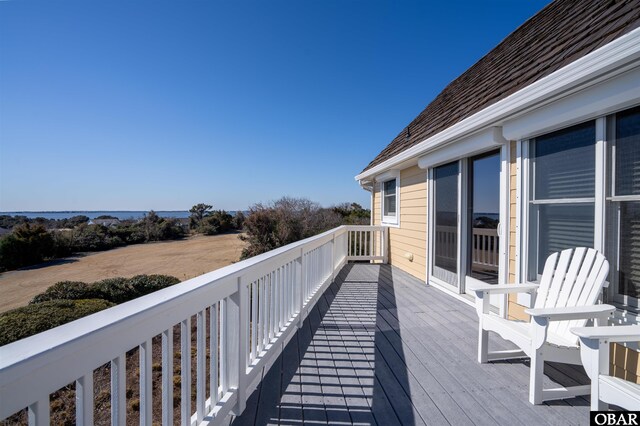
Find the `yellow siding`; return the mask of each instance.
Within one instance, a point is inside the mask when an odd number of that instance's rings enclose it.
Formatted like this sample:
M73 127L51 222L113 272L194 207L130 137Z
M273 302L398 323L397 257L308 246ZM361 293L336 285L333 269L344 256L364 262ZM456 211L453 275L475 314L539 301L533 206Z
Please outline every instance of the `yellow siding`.
M624 346L617 344L613 344L611 347L610 357L611 365L611 372L614 376L622 378L636 383L640 383L640 359L639 352L635 350L626 348Z
M517 159L516 142L511 141L510 150L510 165L509 194L510 206L509 210L510 214L509 222L510 226L508 278L508 283L514 283L516 278L516 263L515 259L516 253L516 232L517 210L516 206L517 188ZM514 319L528 320L529 316L524 311L525 307L517 303L517 295L509 295L508 317Z
M400 228L390 228L390 262L402 269L422 280L426 280L426 222L427 196L426 171L421 169L417 165L400 171ZM407 259L413 255L413 260Z

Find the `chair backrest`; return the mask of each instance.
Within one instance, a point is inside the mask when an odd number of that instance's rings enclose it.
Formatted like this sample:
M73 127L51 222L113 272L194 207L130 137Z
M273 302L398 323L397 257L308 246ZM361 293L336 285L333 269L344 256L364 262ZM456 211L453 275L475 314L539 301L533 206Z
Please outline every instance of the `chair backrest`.
M550 255L546 260L534 308L585 306L594 305L603 287L609 271L609 264L605 257L595 249L581 247L573 249L567 249L561 252ZM567 321L552 322L549 327L549 331L554 333L577 345L578 337L569 331L574 327L582 327L586 325L587 320L573 320Z

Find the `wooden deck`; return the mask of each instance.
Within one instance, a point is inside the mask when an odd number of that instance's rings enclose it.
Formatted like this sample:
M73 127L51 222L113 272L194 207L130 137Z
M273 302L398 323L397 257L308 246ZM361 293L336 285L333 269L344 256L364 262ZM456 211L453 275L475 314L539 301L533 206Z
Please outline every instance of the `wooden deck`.
M477 317L474 309L394 267L388 265L348 264L343 269L333 285L326 291L301 328L290 341L249 400L245 412L233 421L234 425L275 424L446 425L551 425L588 424L589 414L588 398L576 398L533 407L528 401L529 361L500 362L481 365L476 362L477 338ZM555 364L545 366L547 387L553 385L549 377L566 386L586 380L582 368ZM491 335L492 348L507 346L497 336Z

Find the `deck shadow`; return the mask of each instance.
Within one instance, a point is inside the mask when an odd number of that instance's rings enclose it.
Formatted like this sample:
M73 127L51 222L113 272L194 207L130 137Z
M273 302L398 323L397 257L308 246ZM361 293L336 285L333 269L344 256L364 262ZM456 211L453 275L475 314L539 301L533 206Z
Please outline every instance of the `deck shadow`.
M380 281L392 274L392 269L387 265L369 269L371 273L363 277L362 272L352 273L353 264L347 264L341 271L333 284L326 290L301 327L284 347L282 353L266 373L262 382L249 398L245 412L233 421L234 425L301 424L358 424L363 425L416 424L402 346L393 348L389 341L391 334L397 335L401 330L389 328L377 312L381 309L395 309L394 292L387 286L383 302L379 300Z

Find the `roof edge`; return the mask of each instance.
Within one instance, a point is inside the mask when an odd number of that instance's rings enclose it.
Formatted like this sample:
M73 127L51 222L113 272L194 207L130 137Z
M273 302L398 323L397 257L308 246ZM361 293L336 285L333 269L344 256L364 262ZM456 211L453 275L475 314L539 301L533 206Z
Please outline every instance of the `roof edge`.
M355 181L368 181L376 175L418 156L426 153L455 140L469 135L511 115L522 113L528 109L550 102L563 93L587 86L595 80L611 72L612 76L624 71L620 68L640 58L640 28L635 29L543 78L531 84L440 132L416 144L375 166L356 175Z

